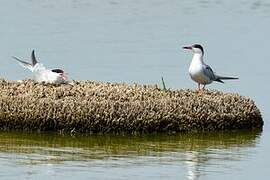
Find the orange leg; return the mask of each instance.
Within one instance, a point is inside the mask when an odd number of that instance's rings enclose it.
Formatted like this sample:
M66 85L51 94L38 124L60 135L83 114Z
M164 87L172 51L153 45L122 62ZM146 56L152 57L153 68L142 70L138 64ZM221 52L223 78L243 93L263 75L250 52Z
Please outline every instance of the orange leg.
M205 90L205 86L207 85L203 85L203 88L201 89Z

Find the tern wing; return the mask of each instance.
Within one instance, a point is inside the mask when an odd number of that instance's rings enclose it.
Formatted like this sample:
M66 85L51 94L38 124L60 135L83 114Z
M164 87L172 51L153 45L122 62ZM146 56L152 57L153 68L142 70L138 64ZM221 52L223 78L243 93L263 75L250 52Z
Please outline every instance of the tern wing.
M210 66L206 65L204 65L203 71L204 75L208 77L210 80L215 81L217 79L215 74Z
M212 80L215 81L222 83L225 83L221 80L228 80L239 79L236 77L229 77L216 75L213 71L210 66L206 65L205 64L204 73L204 74Z
M36 59L35 55L35 51L33 49L32 51L31 57L32 63L32 65L35 66L38 62Z
M32 71L33 71L33 65L16 57L14 56L11 57L18 61L21 66Z

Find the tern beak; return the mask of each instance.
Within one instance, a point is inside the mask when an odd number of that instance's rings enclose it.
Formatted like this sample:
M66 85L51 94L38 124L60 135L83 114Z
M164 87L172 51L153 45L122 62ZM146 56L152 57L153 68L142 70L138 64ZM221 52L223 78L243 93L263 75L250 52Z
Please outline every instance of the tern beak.
M187 49L191 50L192 48L192 46L185 46L181 48L186 49Z
M67 73L61 73L60 76L61 79L65 81L66 80L68 79Z

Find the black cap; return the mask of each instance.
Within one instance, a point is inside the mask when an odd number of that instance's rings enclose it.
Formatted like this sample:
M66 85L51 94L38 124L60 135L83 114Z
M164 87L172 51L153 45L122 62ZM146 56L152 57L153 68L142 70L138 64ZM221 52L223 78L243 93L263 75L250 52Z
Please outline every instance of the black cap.
M64 71L60 69L52 69L51 71L56 73L60 73L58 74L63 73L64 73Z
M195 44L191 46L194 48L197 48L201 50L204 55L204 52L203 47L199 44Z

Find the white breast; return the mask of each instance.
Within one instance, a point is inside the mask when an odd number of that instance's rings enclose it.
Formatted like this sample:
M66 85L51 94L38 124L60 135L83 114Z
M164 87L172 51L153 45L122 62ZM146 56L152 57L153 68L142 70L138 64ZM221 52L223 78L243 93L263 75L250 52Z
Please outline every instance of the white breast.
M50 70L46 69L42 64L39 63L35 65L33 69L34 80L38 82L55 83L62 83L63 80L60 78L59 74L55 73Z
M203 69L203 64L202 57L198 56L195 53L192 60L192 61L189 68L189 72L191 79L200 84L210 84L212 81L209 77L205 76Z

